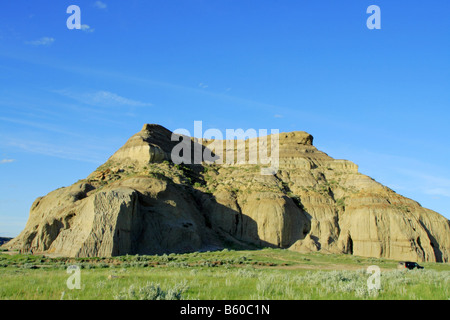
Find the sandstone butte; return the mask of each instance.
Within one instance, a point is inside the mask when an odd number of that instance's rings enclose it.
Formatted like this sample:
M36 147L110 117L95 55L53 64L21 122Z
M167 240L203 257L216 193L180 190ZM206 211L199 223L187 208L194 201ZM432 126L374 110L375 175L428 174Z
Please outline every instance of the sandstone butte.
M358 171L357 165L347 160L336 160L313 147L313 137L305 132L280 133L278 137L279 157L279 169L276 174L262 175L260 164L220 164L176 165L171 160L171 151L178 142L171 140L172 132L159 125L146 124L141 131L134 135L104 164L86 178L68 187L61 188L35 200L31 208L29 219L24 230L4 246L9 249L57 256L80 257L175 253L233 248L254 249L265 247L283 248L300 252L344 253L360 256L414 261L449 262L450 252L450 221L441 215L423 207L416 202L400 195ZM244 146L248 155L255 151L247 139ZM208 148L213 141L202 140L201 148ZM199 142L191 137L190 142L192 149ZM235 142L234 147L242 151L243 147ZM275 145L268 141L269 151Z

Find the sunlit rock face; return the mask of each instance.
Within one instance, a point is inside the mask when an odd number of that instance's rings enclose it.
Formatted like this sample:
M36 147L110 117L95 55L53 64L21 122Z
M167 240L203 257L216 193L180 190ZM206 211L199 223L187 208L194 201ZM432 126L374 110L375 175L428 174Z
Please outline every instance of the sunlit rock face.
M448 262L450 250L450 221L439 214L424 208L415 201L405 198L370 178L358 172L358 166L350 161L333 159L313 146L313 136L301 131L277 134L272 141L271 136L258 138L258 142L265 139L270 154L277 146L278 156L278 170L269 176L261 174L262 163L247 163L260 150L250 139L241 144L236 141L227 145L226 141L188 139L193 150L200 145L202 152L211 148L211 143L219 147L209 154L231 151L245 153L244 161L179 165L172 163L171 152L181 139L173 139L170 131L159 125L146 124L100 167L86 178L69 187L61 188L37 199L32 206L26 227L19 236L4 245L8 248L28 252L74 257L87 256L114 256L128 254L155 254L219 249L227 247L242 248L279 247L301 252L343 253L369 257L381 257L402 260Z

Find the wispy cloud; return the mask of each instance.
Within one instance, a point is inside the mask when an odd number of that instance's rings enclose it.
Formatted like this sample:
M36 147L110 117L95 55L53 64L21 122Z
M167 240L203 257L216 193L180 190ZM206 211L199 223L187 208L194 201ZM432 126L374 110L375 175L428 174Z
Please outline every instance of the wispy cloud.
M33 41L29 41L25 42L26 44L36 46L48 46L54 43L55 39L51 37L43 37L41 38Z
M203 89L209 88L207 87L209 86L203 83L199 83L199 85L198 86Z
M225 93L219 93L209 90L205 90L197 86L191 87L155 80L148 78L133 76L109 70L97 69L90 67L75 66L70 64L58 62L54 60L48 60L20 57L2 52L0 52L0 56L27 62L56 69L75 74L79 74L85 76L95 77L101 79L113 79L129 85L150 86L154 86L171 90L178 94L183 94L185 93L202 95L221 100L230 102L236 105L242 105L249 109L260 111L264 110L271 113L274 108L284 113L288 113L295 114L296 117L301 117L310 119L324 124L325 123L333 126L348 127L348 123L342 123L342 121L337 121L333 119L329 119L323 116L312 113L307 113L303 111L299 112L298 109L287 108L279 105L270 104L254 100L239 97Z
M46 131L53 132L70 136L79 137L81 135L77 133L73 133L69 131L65 128L54 126L48 123L46 123L35 121L26 120L22 119L5 117L0 117L0 121L4 121L17 124L22 126L26 126L44 130Z
M94 6L100 9L105 9L107 8L107 4L101 1L96 1L95 3L94 1Z
M82 24L84 25L81 25L81 30L87 33L91 33L95 31L95 29L90 27L90 26L86 24Z
M448 169L438 166L429 164L416 159L403 156L394 155L390 154L378 153L364 151L359 153L359 163L371 163L372 159L376 159L377 166L378 170L368 174L373 177L377 175L384 177L382 183L394 189L398 189L406 193L445 197L450 197L450 178ZM397 174L393 176L385 174L391 170ZM363 153L367 156L360 157Z
M129 106L140 107L151 106L152 104L139 101L130 99L123 97L111 92L105 91L98 91L93 94L87 95L94 103L94 104L117 105L122 106L120 105Z
M123 97L117 94L107 91L100 91L89 93L77 93L67 90L58 90L56 92L62 95L78 101L82 103L94 106L105 107L119 107L123 106L134 107L146 107L151 106L153 104L131 99Z
M449 188L445 189L446 188L434 188L426 190L425 189L425 193L431 195L439 196L450 197L450 190Z
M275 118L283 118L283 116L279 114L275 114L274 117Z
M2 159L0 162L0 164L3 164L15 162L15 159Z
M399 172L402 172L420 181L421 188L425 194L446 197L450 197L450 179L441 176L425 174L420 173L409 170L399 169Z
M30 153L34 153L68 160L72 160L85 162L99 164L105 161L105 156L100 152L98 144L86 144L82 146L69 146L61 145L39 141L34 141L31 139L23 139L2 137L2 145L19 149Z

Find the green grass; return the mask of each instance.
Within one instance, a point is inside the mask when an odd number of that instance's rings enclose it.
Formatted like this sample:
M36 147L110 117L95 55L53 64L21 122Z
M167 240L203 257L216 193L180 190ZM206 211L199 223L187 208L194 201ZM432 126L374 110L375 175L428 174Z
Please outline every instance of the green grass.
M0 299L123 299L177 299L227 299L231 300L250 299L440 299L450 299L450 264L423 263L425 270L402 271L396 270L397 262L392 260L358 257L347 255L330 255L318 253L304 254L278 249L262 249L264 250L244 251L225 250L214 252L144 256L131 255L112 258L56 258L52 259L41 256L0 254ZM369 265L378 265L381 269L381 289L377 291L370 291L366 288L369 274L365 271ZM81 267L81 289L68 290L66 283L71 274L66 273L67 266L76 264Z

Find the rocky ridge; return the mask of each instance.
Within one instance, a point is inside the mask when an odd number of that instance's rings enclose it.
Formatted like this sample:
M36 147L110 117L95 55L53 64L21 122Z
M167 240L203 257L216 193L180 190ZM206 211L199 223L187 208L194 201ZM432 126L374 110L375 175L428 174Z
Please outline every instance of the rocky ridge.
M111 256L127 254L156 254L220 249L225 247L240 248L278 247L303 252L344 253L369 257L381 257L402 260L448 262L450 254L450 221L439 214L422 207L416 202L398 194L369 177L358 172L358 166L350 161L333 159L313 146L313 137L305 132L280 133L278 137L279 169L276 174L262 175L260 170L265 165L240 163L209 164L205 163L195 165L175 164L171 161L171 152L179 142L171 140L172 132L161 126L146 124L141 131L134 135L103 165L86 178L68 187L58 189L36 200L32 206L26 227L20 235L5 245L9 249L75 257L86 256ZM221 141L208 140L200 141L190 137L190 148L206 149L217 155L220 147L210 151L211 146ZM259 150L252 148L251 139L240 145L234 140L231 144L236 151L246 150L247 156ZM222 145L222 156L226 154L226 141ZM275 149L268 139L269 153Z

